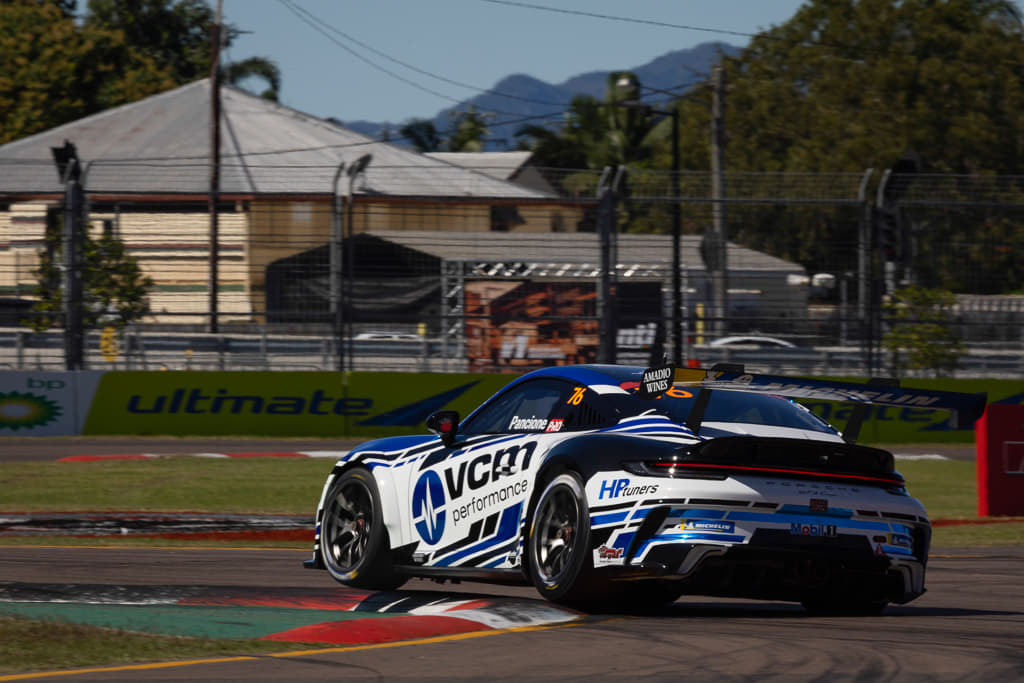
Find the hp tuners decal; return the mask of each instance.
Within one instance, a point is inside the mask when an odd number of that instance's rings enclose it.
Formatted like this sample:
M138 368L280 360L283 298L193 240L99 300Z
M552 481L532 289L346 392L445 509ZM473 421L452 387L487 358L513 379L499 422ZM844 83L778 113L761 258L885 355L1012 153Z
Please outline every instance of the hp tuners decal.
M603 480L600 485L599 499L616 498L628 496L649 495L656 493L658 489L658 484L650 484L630 486L630 480L626 478L611 480Z
M443 482L438 474L432 470L422 473L415 486L412 499L412 515L415 527L419 535L426 543L433 545L439 542L443 534L446 520L446 513L445 509L446 499Z
M0 430L8 429L16 431L20 428L29 429L45 425L58 419L62 414L62 409L60 405L44 396L34 394L12 391L8 393L0 393Z

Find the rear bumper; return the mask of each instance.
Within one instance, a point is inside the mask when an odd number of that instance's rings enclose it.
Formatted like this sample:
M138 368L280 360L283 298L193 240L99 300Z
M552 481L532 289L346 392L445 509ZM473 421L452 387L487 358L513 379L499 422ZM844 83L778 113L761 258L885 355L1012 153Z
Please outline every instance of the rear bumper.
M892 558L858 551L817 548L774 548L701 544L672 544L656 547L635 567L614 572L624 578L657 578L678 582L682 593L798 602L824 595L842 595L852 599L906 603L925 593L925 564L913 558Z

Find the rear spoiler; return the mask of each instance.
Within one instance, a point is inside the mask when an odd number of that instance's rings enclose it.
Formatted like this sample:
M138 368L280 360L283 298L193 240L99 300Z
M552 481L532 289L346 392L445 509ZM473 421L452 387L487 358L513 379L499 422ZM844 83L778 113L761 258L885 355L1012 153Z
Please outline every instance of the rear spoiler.
M640 398L656 398L674 385L700 389L686 424L695 432L699 427L712 390L756 392L790 397L855 403L856 407L844 432L844 439L851 443L855 442L866 414L867 404L935 410L948 410L951 414L951 427L956 428L973 424L984 412L987 402L987 393L964 393L922 389L900 388L896 379L873 379L865 384L850 382L746 373L740 364L717 364L710 369L694 368L675 368L670 365L648 368L643 374L639 389Z

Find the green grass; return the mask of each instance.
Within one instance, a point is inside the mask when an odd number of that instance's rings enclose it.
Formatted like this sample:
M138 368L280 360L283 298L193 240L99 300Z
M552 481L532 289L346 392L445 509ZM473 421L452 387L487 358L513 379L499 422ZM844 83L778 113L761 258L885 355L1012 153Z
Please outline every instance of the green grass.
M11 463L0 466L0 489L8 493L0 501L0 512L121 511L293 514L312 515L325 477L333 466L333 460L288 458L210 459L187 457L168 457L159 459L123 461ZM977 520L977 489L974 462L958 460L900 460L897 466L907 479L909 491L924 503L932 520ZM935 546L982 546L1024 544L1024 519L1013 523L935 527L934 541ZM112 545L189 545L198 541L105 537L101 540L87 539L66 542ZM0 544L56 544L57 537L8 538ZM230 546L256 545L245 541L229 541ZM289 544L258 542L259 546L276 547Z
M974 461L958 460L897 460L896 467L904 475L909 492L924 504L932 519L974 519L977 515L977 486Z
M309 644L254 640L205 639L145 634L113 629L75 624L57 620L39 620L0 616L0 674L31 671L122 665L145 662L181 660L200 658L253 655L317 647Z
M913 461L899 460L896 466L906 478L908 491L924 504L933 522L945 520L988 521L977 517L977 481L974 461L952 460L929 460ZM933 530L932 547L986 547L1004 545L1024 545L1024 519L1015 517L1013 522L948 526L937 525Z
M0 489L6 493L0 503L0 512L123 511L300 514L312 515L324 480L334 461L311 459L251 459L217 460L182 457L129 461L13 463L0 465ZM195 639L143 634L66 623L0 617L0 673L237 655L311 647L303 645L257 641ZM977 520L976 481L973 461L898 461L898 468L906 476L910 492L924 503L933 520ZM294 543L117 537L85 538L40 536L0 538L0 545L113 545L251 547L300 547ZM1024 544L1024 518L1010 523L935 527L932 547L977 547Z
M322 486L335 461L327 459L287 458L212 459L189 457L170 457L147 460L76 462L9 463L0 466L0 489L6 493L0 501L0 512L62 511L123 511L300 514L313 515Z

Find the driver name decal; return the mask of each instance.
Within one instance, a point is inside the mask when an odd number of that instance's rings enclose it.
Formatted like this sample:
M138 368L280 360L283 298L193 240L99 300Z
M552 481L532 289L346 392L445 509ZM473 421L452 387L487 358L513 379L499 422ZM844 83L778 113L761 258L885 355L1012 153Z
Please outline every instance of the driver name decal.
M548 426L548 420L545 418L539 418L532 416L529 418L521 418L517 416L513 416L509 426L509 431L542 431Z

